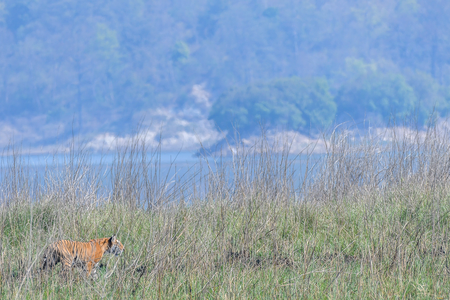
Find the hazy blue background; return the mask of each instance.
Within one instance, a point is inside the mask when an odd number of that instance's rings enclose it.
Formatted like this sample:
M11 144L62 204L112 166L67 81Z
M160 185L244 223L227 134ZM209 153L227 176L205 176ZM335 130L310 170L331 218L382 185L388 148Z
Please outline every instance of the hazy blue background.
M392 115L399 119L414 111L419 126L425 124L427 117L435 107L437 117L446 117L450 111L450 1L440 0L234 0L160 0L156 1L90 0L0 0L0 145L6 145L12 138L42 150L67 141L73 135L86 139L90 148L99 149L131 136L139 123L150 142L156 144L162 131L163 146L168 150L197 148L200 140L208 146L219 142L236 127L246 139L257 133L261 122L269 129L297 132L306 138L335 123L351 119L358 121L368 119L375 125L384 126Z

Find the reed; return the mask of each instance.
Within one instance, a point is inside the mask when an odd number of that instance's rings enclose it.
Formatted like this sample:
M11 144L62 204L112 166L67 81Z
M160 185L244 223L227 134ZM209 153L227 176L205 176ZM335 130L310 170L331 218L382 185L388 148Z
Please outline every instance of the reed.
M397 127L359 136L348 130L336 130L324 135L320 143L325 150L323 154L316 154L314 143L296 155L292 155L288 139L269 142L265 135L251 145L238 140L229 144L228 155L217 153L209 157L200 157L199 162L186 172L162 171L160 149L148 149L143 137L132 138L126 146L117 147L113 163L93 164L90 152L73 144L62 163L49 163L44 171L37 172L17 146L5 149L0 168L0 294L2 298L35 299L91 298L95 299L112 298L161 299L174 298L253 299L257 298L318 299L448 298L449 281L450 143L448 131L434 126L423 132ZM59 267L44 276L37 270L44 247L57 239L86 240L109 236L115 232L126 248L121 257L104 257L96 280L84 278L76 268L67 278L61 276Z

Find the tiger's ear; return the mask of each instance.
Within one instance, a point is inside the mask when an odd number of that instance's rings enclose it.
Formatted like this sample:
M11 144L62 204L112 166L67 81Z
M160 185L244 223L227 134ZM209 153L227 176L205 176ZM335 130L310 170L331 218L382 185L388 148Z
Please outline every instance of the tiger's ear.
M115 243L116 241L116 236L114 235L108 240L112 243Z

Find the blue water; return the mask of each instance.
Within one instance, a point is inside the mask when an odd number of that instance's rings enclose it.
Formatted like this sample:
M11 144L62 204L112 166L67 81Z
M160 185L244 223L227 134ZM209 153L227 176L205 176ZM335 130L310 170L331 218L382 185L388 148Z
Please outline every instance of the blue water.
M19 158L28 165L35 167L42 167L56 165L62 165L70 161L70 154L23 154ZM198 162L199 158L195 156L195 152L164 152L162 153L149 153L146 155L150 158L153 156L159 160L162 165L177 164L183 165L188 164L194 164ZM96 165L101 164L108 165L112 164L117 156L113 153L102 154L96 153L87 153L87 159L91 164ZM12 156L3 156L3 161L12 161ZM74 158L79 161L79 156L75 155Z
M211 174L223 181L220 186L232 194L239 180L248 182L259 176L264 176L270 180L279 180L283 172L281 156L276 154L269 157L272 167L263 166L268 157L253 155L244 158L239 156L237 161L233 161L233 156L223 156L218 158L208 157L197 157L193 152L151 152L146 154L146 164L142 164L140 152L134 158L134 165L131 166L128 154L122 157L114 153L99 154L91 153L73 155L67 154L56 154L5 156L0 158L1 165L0 176L2 183L8 185L12 181L17 182L20 190L20 183L27 182L24 188L33 189L39 186L39 193L32 191L38 201L38 194L55 193L65 198L72 180L75 186L83 186L88 190L92 187L92 192L99 197L108 197L117 192L128 195L123 197L137 199L136 205L146 207L164 198L173 201L184 201L188 203L194 199L202 199L216 186L211 186ZM289 165L288 170L288 176L293 189L300 187L306 167L306 156L288 156ZM126 178L131 178L138 184L130 184ZM81 196L86 190L74 192ZM11 193L2 196L3 202ZM125 162L122 166L119 162L122 158ZM64 186L63 182L70 182Z

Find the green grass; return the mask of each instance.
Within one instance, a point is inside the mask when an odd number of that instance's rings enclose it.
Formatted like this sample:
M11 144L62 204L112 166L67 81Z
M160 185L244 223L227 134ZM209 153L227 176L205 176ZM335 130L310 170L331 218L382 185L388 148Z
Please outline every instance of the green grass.
M248 205L236 207L218 202L198 203L186 208L175 208L157 211L130 210L127 206L107 204L75 214L54 215L54 219L65 220L53 228L44 214L53 203L35 204L30 207L10 208L15 214L2 214L2 278L1 295L5 297L34 298L76 298L80 295L89 295L95 298L168 298L274 298L396 298L446 298L450 289L448 262L448 212L450 208L449 197L440 202L441 220L434 223L427 196L406 200L399 196L388 200L380 200L370 204L348 200L337 204L318 205L309 203L280 205L255 199L252 208ZM104 257L97 281L86 280L75 271L71 280L64 281L57 270L41 278L34 267L42 250L49 241L57 238L60 232L65 233L60 237L80 240L108 236L117 231L119 226L118 236L127 248L121 257ZM30 230L30 211L36 217ZM24 276L31 265L30 276Z
M199 198L191 197L189 202L179 201L181 193L166 193L165 204L146 209L133 204L125 190L132 190L134 196L142 185L124 176L131 185L116 187L104 196L93 196L88 180L76 179L77 193L74 197L73 186L66 181L52 181L42 193L30 193L37 188L25 184L17 188L14 199L1 206L0 298L37 299L165 299L169 298L180 299L386 299L404 298L427 299L447 299L450 291L449 236L450 191L447 177L429 174L444 174L449 169L446 163L434 163L429 155L427 166L410 174L400 173L402 180L390 180L383 186L346 180L366 169L359 154L367 148L358 148L355 152L347 151L344 156L353 155L348 165L336 173L337 162L343 162L343 156L337 151L332 161L325 159L322 170L302 189L303 198L295 200L284 168L273 170L273 153L262 158L251 149L241 150L239 158L248 159L252 165L239 163L241 174L256 169L261 176L246 177L232 184L227 180L216 181L223 169L214 172L215 176L203 179L215 185ZM97 280L87 279L76 269L66 277L61 276L59 265L50 273L39 273L38 266L42 251L51 242L62 238L82 241L108 236L116 233L126 249L120 257L104 256ZM379 165L380 170L399 168L400 160L381 156L392 162ZM419 161L425 153L421 150L412 154ZM374 168L367 176L378 173L379 169ZM174 190L182 189L181 185L175 185ZM354 149L358 145L350 145L348 149ZM322 188L332 183L333 188ZM373 160L375 153L366 159Z

